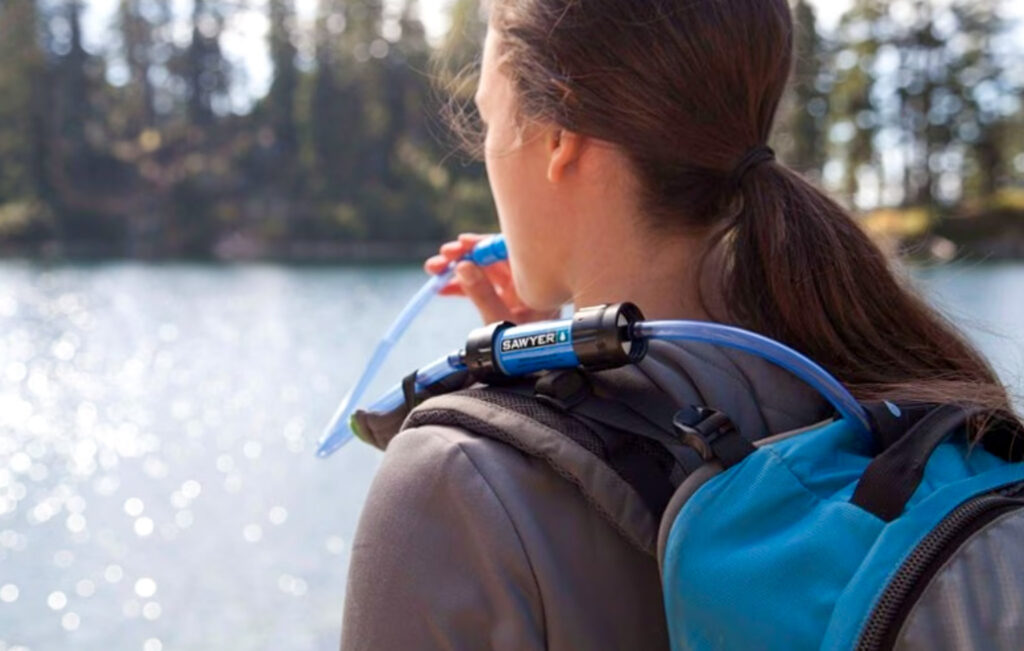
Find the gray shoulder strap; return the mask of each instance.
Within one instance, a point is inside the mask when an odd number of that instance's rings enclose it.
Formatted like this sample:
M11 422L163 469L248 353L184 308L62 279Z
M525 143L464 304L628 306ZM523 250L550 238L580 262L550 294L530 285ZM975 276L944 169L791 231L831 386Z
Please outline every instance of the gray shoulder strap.
M427 399L408 414L400 428L405 429L430 424L456 426L512 446L524 453L545 461L553 470L576 486L591 505L622 535L632 544L649 555L655 556L659 521L639 492L601 457L602 438L581 423L523 391L511 391L500 389L469 389Z

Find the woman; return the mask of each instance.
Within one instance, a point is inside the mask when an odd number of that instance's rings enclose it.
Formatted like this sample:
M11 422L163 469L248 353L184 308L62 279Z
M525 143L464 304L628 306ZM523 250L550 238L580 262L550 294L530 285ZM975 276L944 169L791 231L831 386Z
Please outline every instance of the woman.
M448 293L469 296L487 322L504 319L521 322L552 317L570 300L578 307L629 300L651 319L703 319L733 323L782 341L820 362L861 399L971 400L996 408L1008 408L1006 393L983 358L945 321L896 280L883 255L842 208L776 159L766 144L791 67L793 28L787 0L495 0L491 10L476 101L486 129L484 157L502 229L509 243L510 264L482 270L463 262ZM343 648L652 649L667 645L656 559L633 543L637 532L617 530L571 484L538 460L457 427L426 426L405 430L389 445L363 514L353 551L343 630ZM827 405L796 381L762 361L698 345L657 342L641 365L597 373L629 399L660 395L678 404L710 404L727 413L751 439L812 423L828 413ZM435 273L472 246L475 236L465 235L425 263Z

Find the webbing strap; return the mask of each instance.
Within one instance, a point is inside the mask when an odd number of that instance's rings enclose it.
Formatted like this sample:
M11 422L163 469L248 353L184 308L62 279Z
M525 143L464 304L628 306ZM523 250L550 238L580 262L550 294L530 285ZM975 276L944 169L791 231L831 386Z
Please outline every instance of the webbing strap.
M696 451L681 442L672 426L673 410L668 400L644 400L640 409L613 396L598 395L585 373L576 369L548 371L538 375L506 379L498 383L489 381L487 390L463 387L460 393L517 413L558 431L595 455L596 461L609 467L634 489L655 518L660 517L679 484L704 462ZM480 426L479 422L448 409L442 414L436 408L428 413L414 411L403 427L419 425L433 418L444 418L485 436L514 443L516 434L499 432ZM408 379L403 384L408 405L418 404L424 398L422 393L412 391L415 385ZM430 386L425 393L435 393Z
M623 403L596 396L584 374L570 370L549 372L540 376L529 377L484 391L472 389L461 392L481 401L489 402L555 429L591 452L633 488L655 518L659 518L676 488L690 472L702 463L698 455L673 438L671 427L658 427L643 415Z
M1008 432L1021 433L1021 425L1016 419L1004 414L994 413L981 407L944 404L933 408L910 429L874 459L865 470L857 485L850 501L887 522L899 517L923 479L926 464L937 447L954 433L960 430L977 416L988 414L996 419L996 427Z
M704 463L693 449L681 442L672 426L672 417L675 411L668 408L659 409L660 414L648 415L613 397L597 395L583 373L577 369L569 369L550 373L539 380L535 386L537 398L561 409L569 416L580 419L593 429L595 424L622 432L642 436L660 445L673 456L685 476Z
M627 405L602 398L592 397L567 412L569 416L580 416L587 422L644 437L660 445L668 451L680 466L686 475L704 463L692 448L680 442L671 429L663 429L654 425L648 420L635 412Z

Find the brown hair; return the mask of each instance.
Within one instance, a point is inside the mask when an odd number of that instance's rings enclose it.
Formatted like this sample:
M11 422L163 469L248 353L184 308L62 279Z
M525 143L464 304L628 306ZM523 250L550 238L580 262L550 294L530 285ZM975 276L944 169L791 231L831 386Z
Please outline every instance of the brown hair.
M987 362L952 325L897 279L886 257L842 207L798 174L771 158L749 168L738 180L734 172L748 153L766 144L791 70L794 27L786 0L494 0L490 24L501 33L504 72L513 80L520 116L549 122L618 145L632 164L640 186L640 205L653 227L701 229L709 234L703 273L715 269L726 312L715 316L787 343L818 361L864 401L879 399L966 402L1011 412L1008 395ZM480 141L466 125L464 106L447 114L473 155L480 157Z

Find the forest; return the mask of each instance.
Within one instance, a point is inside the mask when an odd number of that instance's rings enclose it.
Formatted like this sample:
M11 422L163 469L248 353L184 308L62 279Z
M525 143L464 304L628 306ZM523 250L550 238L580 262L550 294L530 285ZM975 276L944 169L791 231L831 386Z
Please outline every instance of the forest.
M67 258L355 260L413 259L459 231L493 231L496 221L483 165L459 152L440 115L449 102L468 103L486 26L478 0L454 0L448 7L451 28L441 40L427 38L417 0L318 0L313 20L298 21L295 0L192 0L186 15L172 0L120 0L102 48L87 49L83 37L83 0L0 0L0 257ZM798 0L792 5L798 22L796 67L772 143L784 161L824 186L860 215L866 228L915 251L937 256L1024 257L1024 29L1010 17L1011 0L855 0L836 26L823 30L811 4ZM267 91L239 112L229 99L245 82L245 70L228 61L222 42L234 11L263 12L272 76Z

